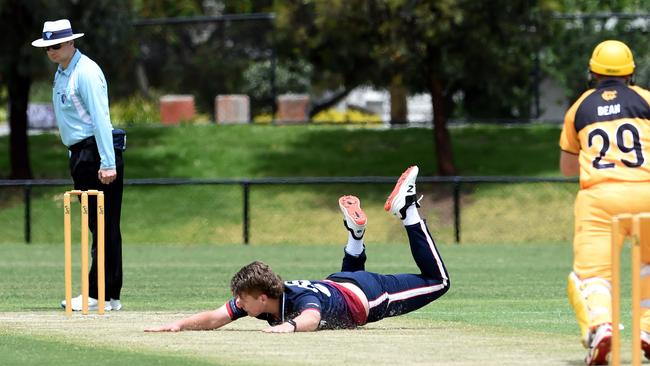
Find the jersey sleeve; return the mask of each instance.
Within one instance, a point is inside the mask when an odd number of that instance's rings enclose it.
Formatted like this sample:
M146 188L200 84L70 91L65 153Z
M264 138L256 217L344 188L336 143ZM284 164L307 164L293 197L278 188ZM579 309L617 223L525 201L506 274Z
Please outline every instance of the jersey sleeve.
M631 86L632 91L633 90L643 98L648 105L650 105L650 91L648 90L635 85L636 86Z
M564 118L564 122L560 137L559 145L561 150L574 154L579 154L580 148L580 144L577 131L575 127L575 117L576 113L579 103L577 102L570 107L570 108L566 113Z
M226 308L231 320L233 320L233 321L248 315L244 310L238 307L237 307L235 298L231 298L226 304Z
M101 69L92 65L77 74L77 81L80 95L85 104L93 124L94 134L100 156L101 164L101 169L115 169L116 165L112 133L112 125L110 119L107 84Z
M293 308L294 312L301 313L306 310L312 310L316 311L320 313L322 308L321 300L317 296L309 294L305 294L295 299Z

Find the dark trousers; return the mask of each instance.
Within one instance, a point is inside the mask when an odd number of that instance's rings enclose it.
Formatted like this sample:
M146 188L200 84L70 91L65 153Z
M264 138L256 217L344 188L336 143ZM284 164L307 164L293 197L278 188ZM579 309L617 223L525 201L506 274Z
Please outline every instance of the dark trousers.
M337 282L351 282L357 285L365 294L369 302L369 309L368 322L373 322L388 317L404 314L418 309L437 299L449 290L450 282L445 266L425 223L423 222L405 227L408 235L411 251L416 264L420 270L421 274L401 274L387 275L364 271L366 258L365 251L358 257L354 257L345 252L341 271L333 274L327 278Z
M107 185L100 182L98 176L98 171L100 167L100 156L94 140L85 141L70 147L71 156L69 162L70 170L74 183L74 188L80 190L97 190L104 191L105 205L105 299L120 299L120 295L123 281L122 258L122 243L120 221L123 190L124 165L121 150L115 150L117 177L113 182ZM97 220L96 197L89 195L89 226L93 239L91 252L92 256L92 263L89 275L89 297L98 298L97 279Z

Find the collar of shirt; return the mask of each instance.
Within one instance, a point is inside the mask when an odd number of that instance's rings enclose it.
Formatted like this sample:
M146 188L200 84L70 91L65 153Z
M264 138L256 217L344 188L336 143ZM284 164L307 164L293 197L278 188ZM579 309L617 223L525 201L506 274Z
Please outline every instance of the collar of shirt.
M58 66L57 71L66 75L66 76L70 76L71 73L74 69L76 65L81 57L81 52L77 49L74 54L67 68L63 69L61 65Z
M608 78L599 82L597 86L597 89L599 89L616 86L621 85L627 85L626 81L622 79L616 78Z
M285 294L283 291L283 293L280 304L280 314L281 322L285 322Z

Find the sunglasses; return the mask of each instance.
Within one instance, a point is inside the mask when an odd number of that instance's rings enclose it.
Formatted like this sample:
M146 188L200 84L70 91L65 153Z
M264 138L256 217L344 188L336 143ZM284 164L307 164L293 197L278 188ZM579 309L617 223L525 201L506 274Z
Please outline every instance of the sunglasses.
M50 46L45 47L45 50L46 52L50 50L51 49L55 50L59 50L62 46L63 44L61 43L59 44L57 44Z

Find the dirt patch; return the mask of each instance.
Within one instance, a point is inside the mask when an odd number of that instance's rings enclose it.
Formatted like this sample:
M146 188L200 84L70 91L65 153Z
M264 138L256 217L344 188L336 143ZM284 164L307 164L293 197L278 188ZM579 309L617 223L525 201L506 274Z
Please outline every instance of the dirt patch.
M423 195L424 202L420 211L422 217L437 217L441 225L453 225L455 220L454 213L454 197L452 187L443 186L445 188L435 187L432 188L426 185L418 186L418 195ZM473 194L466 192L468 184L466 183L460 193L459 198L459 204L461 208L466 208L474 202Z
M0 332L38 337L54 336L61 341L123 349L137 352L182 355L203 360L236 365L338 365L345 364L368 365L535 365L581 365L584 354L574 337L542 335L529 333L495 332L449 323L435 323L405 317L388 319L354 330L323 331L311 333L285 334L265 334L259 331L265 323L246 317L218 331L166 333L143 333L144 327L170 322L190 313L150 312L135 312L123 311L102 316L95 315L67 317L60 312L24 313L0 313Z
M18 205L24 205L24 190L21 188L10 187L0 190L0 209L4 209Z

